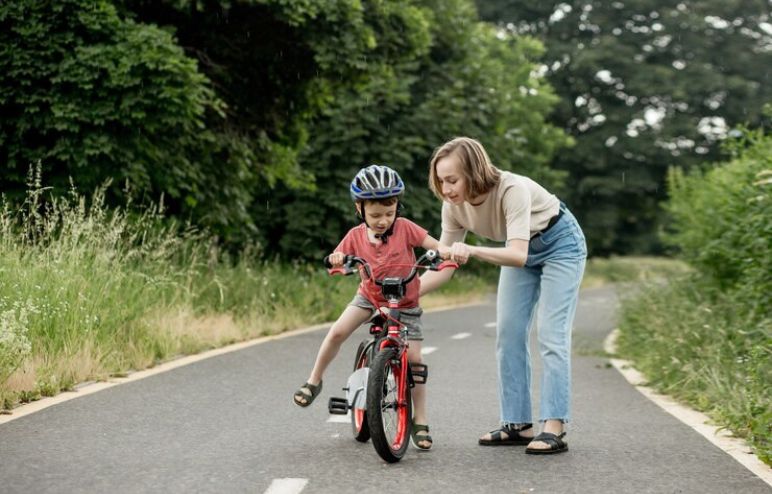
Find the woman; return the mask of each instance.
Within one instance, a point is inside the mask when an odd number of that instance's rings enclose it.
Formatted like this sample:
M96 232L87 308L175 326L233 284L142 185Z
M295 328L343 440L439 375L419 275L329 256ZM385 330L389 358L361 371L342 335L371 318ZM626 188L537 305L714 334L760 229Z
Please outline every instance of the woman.
M531 179L498 169L492 165L482 145L474 139L461 137L452 140L435 150L430 165L429 184L434 194L443 200L442 217L441 254L463 264L472 258L501 266L497 297L497 354L501 426L480 438L480 445L527 445L526 454L549 454L567 451L564 426L570 419L570 368L571 330L587 253L584 235L575 218L557 198ZM540 406L539 410L542 433L535 437L532 426L529 332L535 316L537 322L539 350L543 363ZM450 278L452 270L426 273L422 278L422 294L435 289ZM471 246L463 242L467 230L491 240L505 242L503 247Z

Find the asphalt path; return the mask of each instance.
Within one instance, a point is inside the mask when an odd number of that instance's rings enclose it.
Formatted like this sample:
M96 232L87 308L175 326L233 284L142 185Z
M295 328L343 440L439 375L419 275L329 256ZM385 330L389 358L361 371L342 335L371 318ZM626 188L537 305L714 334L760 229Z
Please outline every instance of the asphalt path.
M425 314L425 346L435 348L424 357L429 366L428 401L434 448L428 453L411 448L399 464L385 464L370 444L353 441L348 423L332 422L325 405L329 396L343 396L341 389L350 373L355 345L367 336L363 328L348 341L326 375L324 391L311 407L303 409L292 404L292 394L307 376L325 330L307 332L216 357L72 400L0 425L0 493L132 493L136 492L359 493L407 492L454 493L771 493L769 486L707 440L647 400L618 373L601 353L603 339L613 328L617 297L611 288L582 291L574 332L573 395L574 416L568 435L569 453L542 457L524 454L523 447L478 447L476 438L497 425L494 307L492 303ZM533 382L538 385L539 368L537 357Z

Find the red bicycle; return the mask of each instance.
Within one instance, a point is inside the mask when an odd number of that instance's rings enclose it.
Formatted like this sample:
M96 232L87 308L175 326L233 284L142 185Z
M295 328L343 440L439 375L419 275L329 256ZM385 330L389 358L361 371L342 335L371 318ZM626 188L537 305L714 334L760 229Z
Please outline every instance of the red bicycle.
M357 350L353 371L345 388L347 398L330 398L328 408L331 414L347 414L351 410L351 420L354 437L357 441L365 442L372 437L374 447L381 458L390 463L399 461L407 451L412 423L412 410L411 389L416 384L425 383L428 376L427 367L422 364L409 364L407 354L407 328L400 321L399 301L404 297L407 285L413 280L419 269L440 270L449 267L457 268L458 264L440 259L436 251L430 249L417 260L406 277L385 277L381 279L374 278L369 265L364 259L354 256L347 256L342 267L329 269L330 274L352 275L359 264L359 272L365 282L380 290L389 305L380 309L370 322L370 332L372 339L361 342ZM374 306L378 306L371 296L367 296ZM330 268L329 262L325 257L325 264Z

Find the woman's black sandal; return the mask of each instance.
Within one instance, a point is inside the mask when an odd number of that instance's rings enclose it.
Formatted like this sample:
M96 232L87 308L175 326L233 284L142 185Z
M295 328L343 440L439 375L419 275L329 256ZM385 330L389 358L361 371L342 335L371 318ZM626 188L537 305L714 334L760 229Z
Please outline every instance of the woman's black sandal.
M544 449L530 448L526 448L525 451L528 454L554 454L568 451L568 444L563 439L567 432L563 432L558 435L546 432L544 432L533 438L533 441L543 442L549 445L549 448Z
M307 382L303 385L296 391L294 395L293 400L298 406L305 407L309 406L321 392L323 384L321 380L318 385L313 385ZM310 394L304 392L303 389L307 389L310 393ZM305 402L298 401L301 397Z
M431 437L428 433L429 429L428 425L413 424L411 431L411 441L415 447L421 450L427 451L432 448L433 442ZM428 441L429 445L427 446L423 446L418 443L423 443ZM427 432L427 434L418 434L418 432Z
M492 438L488 439L481 438L477 441L479 445L489 446L508 445L528 445L533 439L533 437L525 437L519 433L532 428L532 424L527 424L518 429L513 424L506 424L495 430L489 432ZM507 438L503 438L502 433L506 434Z

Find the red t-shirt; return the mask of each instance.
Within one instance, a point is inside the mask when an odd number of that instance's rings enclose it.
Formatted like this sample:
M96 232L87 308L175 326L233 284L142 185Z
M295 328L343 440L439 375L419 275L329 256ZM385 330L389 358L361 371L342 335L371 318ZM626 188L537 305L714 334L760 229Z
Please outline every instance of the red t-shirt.
M413 248L421 246L427 235L427 230L404 218L398 217L395 221L393 232L388 238L386 243L382 243L378 245L371 243L367 234L367 226L363 223L351 229L336 248L335 251L363 258L369 263L374 279L381 279L387 277L406 277L417 260ZM420 277L417 275L407 286L405 296L398 305L402 308L412 308L418 306L420 283ZM387 302L380 291L380 287L363 281L359 286L358 292L369 300L377 302L377 306L386 306Z

